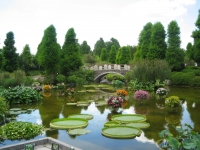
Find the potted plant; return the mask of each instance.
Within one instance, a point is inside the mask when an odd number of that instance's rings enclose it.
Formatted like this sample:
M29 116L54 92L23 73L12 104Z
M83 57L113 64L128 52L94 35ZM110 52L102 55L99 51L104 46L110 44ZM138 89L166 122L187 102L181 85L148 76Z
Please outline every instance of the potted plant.
M137 90L134 94L134 99L139 100L141 103L142 101L143 100L148 100L150 98L150 94L146 91L142 90Z
M107 103L108 105L114 108L121 107L123 102L123 99L120 97L119 97L112 96L108 98Z

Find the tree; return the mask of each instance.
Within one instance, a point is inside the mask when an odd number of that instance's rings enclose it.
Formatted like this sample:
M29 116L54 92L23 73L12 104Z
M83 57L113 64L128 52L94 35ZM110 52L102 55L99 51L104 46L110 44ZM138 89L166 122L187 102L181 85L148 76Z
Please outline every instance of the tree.
M167 33L168 39L167 44L168 46L166 52L166 61L168 62L169 66L171 66L173 71L179 71L183 69L184 63L184 52L180 47L181 43L180 36L180 29L176 21L171 21L168 26L168 35Z
M152 28L151 39L151 41L148 53L147 54L147 59L164 59L165 57L167 45L166 46L165 38L166 34L165 33L164 26L159 22L158 22L154 24Z
M17 52L16 54L16 49L14 45L15 43L14 37L14 33L11 31L12 32L8 32L6 36L6 38L4 42L5 46L3 48L3 56L5 59L5 66L4 64L3 68L5 71L13 72L13 71L18 69L18 58L19 56Z
M142 31L141 32L139 36L139 44L138 44L139 46L140 58L146 59L147 58L147 54L148 54L151 41L151 37L153 24L149 22L150 23L148 23L144 26Z
M54 26L52 25L51 25L44 31L44 35L41 42L38 47L38 51L36 55L39 64L44 67L44 68L47 73L52 75L58 72L59 68L60 48L59 44L57 42L56 34L56 30Z
M186 55L190 58L188 59L194 60L194 53L193 46L191 42L189 42L186 47Z
M0 49L0 70L2 70L2 68L4 65L4 61L3 52L2 51L4 50Z
M106 48L102 48L100 57L102 61L107 61L108 57L108 52Z
M200 59L200 9L199 12L197 20L195 24L197 28L196 30L192 32L192 37L194 38L194 42L193 46L194 50L193 48L194 52L194 59L198 65L199 67Z
M117 51L120 47L120 45L118 41L118 40L112 37L110 40L111 41L105 42L105 44L107 49L109 53L110 53L110 52L112 45L114 45Z
M117 53L115 45L112 45L111 49L109 53L109 57L108 60L109 62L114 64L115 62L116 64L116 53Z
M121 52L118 57L119 60L118 61L119 64L128 64L131 59L130 51L130 47L128 46L124 46L120 48L121 50Z
M89 54L91 52L91 48L90 47L87 43L87 41L83 41L83 42L80 46L80 50L81 54Z
M106 48L106 46L104 42L103 38L100 38L96 43L94 47L94 54L100 57L101 52L102 48Z
M65 41L62 47L61 58L61 68L62 74L66 75L67 76L72 72L76 71L80 68L79 67L83 65L82 59L80 53L80 49L78 45L78 40L76 38L76 34L73 28L70 28L67 32L65 37Z

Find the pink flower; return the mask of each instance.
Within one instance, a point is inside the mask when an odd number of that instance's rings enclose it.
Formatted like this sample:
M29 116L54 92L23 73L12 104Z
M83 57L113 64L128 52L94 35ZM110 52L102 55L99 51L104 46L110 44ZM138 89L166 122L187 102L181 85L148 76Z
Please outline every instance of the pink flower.
M150 97L150 95L147 91L141 90L137 90L134 94L134 99L141 100L146 99L147 101Z

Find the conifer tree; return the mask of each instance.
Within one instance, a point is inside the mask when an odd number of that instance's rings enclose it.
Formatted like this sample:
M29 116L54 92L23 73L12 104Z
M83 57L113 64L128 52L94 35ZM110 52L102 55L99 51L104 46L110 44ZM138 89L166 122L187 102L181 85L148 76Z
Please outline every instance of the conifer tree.
M102 48L106 48L106 46L104 42L103 38L101 38L95 43L94 50L94 54L100 57Z
M116 52L117 54L116 48L113 44L111 47L111 49L109 53L109 59L108 59L110 63L111 63L115 64L116 62Z
M102 48L100 57L102 61L107 61L108 57L108 52L106 48Z

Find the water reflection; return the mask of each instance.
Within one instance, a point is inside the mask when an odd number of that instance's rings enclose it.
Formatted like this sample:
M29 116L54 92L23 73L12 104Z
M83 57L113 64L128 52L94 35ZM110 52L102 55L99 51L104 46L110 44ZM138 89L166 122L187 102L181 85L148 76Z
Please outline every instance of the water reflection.
M55 138L72 145L75 145L83 149L89 149L102 150L113 149L118 150L127 149L150 149L154 150L158 149L154 143L160 139L159 132L167 128L168 128L174 132L172 125L185 124L185 123L189 124L194 127L196 132L200 132L200 124L199 113L200 105L199 96L195 93L198 93L200 89L180 88L171 87L168 96L177 95L183 102L181 111L173 112L167 111L163 108L164 106L164 99L160 99L152 98L149 100L143 102L142 104L137 101L133 100L132 96L128 97L126 102L123 104L122 108L117 109L113 109L107 106L96 106L95 101L103 100L116 93L100 93L102 92L94 93L78 93L77 95L68 97L57 95L56 91L52 91L50 97L44 97L40 104L34 106L34 110L27 114L21 114L17 116L17 121L27 121L35 123L42 124L47 128L49 128L50 121L54 119L59 118L67 117L72 114L82 113L83 114L92 114L94 117L89 123L86 129L92 131L86 135L76 136L70 136L66 130L48 130L42 135L35 138L35 139L46 136ZM151 124L148 129L143 129L141 136L134 139L114 139L105 137L101 134L101 130L106 122L110 120L112 116L118 114L141 114L146 115L147 119L146 121ZM84 106L66 105L67 101L68 102L84 101L82 100L94 100L89 106ZM7 145L13 143L22 142L20 141L13 141L5 140L0 146ZM18 106L12 106L15 107L20 107Z

